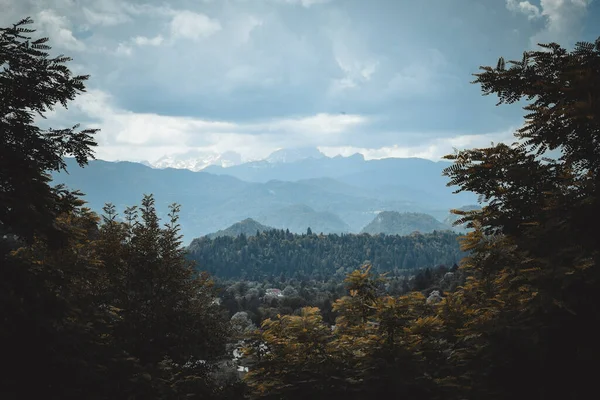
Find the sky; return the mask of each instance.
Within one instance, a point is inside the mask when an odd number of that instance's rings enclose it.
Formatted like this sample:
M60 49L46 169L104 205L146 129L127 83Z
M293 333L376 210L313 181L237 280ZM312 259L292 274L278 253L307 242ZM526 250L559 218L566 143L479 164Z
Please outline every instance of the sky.
M496 107L496 98L482 95L479 87L470 83L481 65L495 65L500 56L515 60L538 43L556 42L570 48L578 41L593 41L600 36L600 8L598 0L368 0L175 0L169 1L105 0L0 0L0 26L8 26L29 15L35 22L36 35L49 36L53 53L73 57L69 65L75 73L90 74L86 93L78 97L67 109L55 109L44 122L55 129L81 122L82 126L100 128L96 158L108 160L153 161L167 155L239 152L244 160L259 159L280 148L317 146L327 155L362 153L368 158L399 157L420 157L436 160L456 148L487 146L492 142L512 141L512 132L521 125L523 112L518 105Z

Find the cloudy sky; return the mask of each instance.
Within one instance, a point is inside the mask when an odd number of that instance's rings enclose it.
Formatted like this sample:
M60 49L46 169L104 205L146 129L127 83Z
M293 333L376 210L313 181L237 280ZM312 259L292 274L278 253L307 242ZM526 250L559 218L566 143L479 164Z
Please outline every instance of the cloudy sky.
M67 110L56 110L47 121L55 128L74 123L101 128L97 158L109 160L155 160L166 154L237 151L246 159L258 159L281 147L319 146L327 155L362 153L369 158L413 156L436 159L455 148L482 146L509 138L522 121L519 106L495 107L495 98L482 96L479 87L469 83L480 65L495 65L499 56L514 60L537 43L554 41L570 47L578 40L595 40L600 34L600 0L585 0L253 0L176 0L168 1L106 0L0 0L0 22L3 27L31 15L39 34L50 37L54 52L72 56L71 68L78 73L91 74L87 91Z

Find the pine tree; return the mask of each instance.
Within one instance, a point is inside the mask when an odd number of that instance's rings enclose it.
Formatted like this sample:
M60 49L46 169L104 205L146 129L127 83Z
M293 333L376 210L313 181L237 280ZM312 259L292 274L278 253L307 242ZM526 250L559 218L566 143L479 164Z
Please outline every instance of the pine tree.
M139 359L141 364L148 367L149 374L168 382L168 386L160 386L168 399L173 390L183 393L201 393L206 396L215 395L209 375L211 364L224 354L226 341L229 337L227 323L214 300L216 295L212 287L212 282L207 275L196 273L185 257L185 252L181 244L178 221L179 206L175 204L170 206L169 220L162 228L156 212L154 196L145 195L139 208L128 208L126 212L126 222L117 222L114 207L110 204L105 207L104 222L100 229L99 251L102 256L111 281L109 287L113 289L111 303L118 305L120 320L115 325L115 337L122 347Z

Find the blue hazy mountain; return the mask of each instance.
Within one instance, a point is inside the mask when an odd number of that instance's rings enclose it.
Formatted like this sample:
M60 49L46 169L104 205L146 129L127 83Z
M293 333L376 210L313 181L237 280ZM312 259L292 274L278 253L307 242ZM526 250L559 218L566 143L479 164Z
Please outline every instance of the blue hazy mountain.
M366 226L362 229L361 233L376 234L399 235L408 235L416 231L423 233L430 233L434 231L441 231L452 230L452 227L437 220L432 216L427 214L406 212L401 213L393 211L385 211L380 213Z
M431 207L451 202L462 205L476 202L475 197L469 193L452 194L453 188L446 187L448 179L442 175L443 169L452 164L444 161L435 162L417 158L391 158L376 160L365 160L361 154L356 154L349 157L307 157L291 162L272 162L265 160L246 163L226 168L218 166L210 166L203 171L215 174L233 176L245 181L265 183L272 180L289 181L297 181L330 178L370 193L369 197L375 196L381 199L415 201ZM306 150L302 150L306 155L311 153ZM313 153L319 152L315 148Z
M275 229L272 227L266 226L258 222L251 218L248 218L236 223L225 229L206 235L208 237L212 239L225 236L236 237L242 234L249 236L255 236L259 232L269 231Z
M198 172L181 169L154 169L140 163L93 161L85 168L79 168L73 159L66 159L69 173L54 174L55 181L82 191L91 208L99 213L106 202L113 202L121 212L127 206L139 204L143 194L154 193L159 215L166 216L169 204L176 202L182 205L181 220L182 232L186 240L220 230L247 218L252 218L263 224L303 234L309 225L314 232L358 232L381 211L394 211L427 213L438 219L446 219L449 209L477 202L473 194L452 195L452 189L445 187L446 178L439 176L445 164L417 159L398 159L367 161L361 156L348 157L312 157L290 162L255 162L227 168L211 168ZM264 163L278 168L255 167ZM246 181L240 177L245 174L253 176Z
M337 215L329 211L316 211L312 208L303 204L294 204L280 209L267 211L257 217L257 220L264 224L281 229L288 229L293 232L305 232L310 228L315 233L349 233L353 229Z

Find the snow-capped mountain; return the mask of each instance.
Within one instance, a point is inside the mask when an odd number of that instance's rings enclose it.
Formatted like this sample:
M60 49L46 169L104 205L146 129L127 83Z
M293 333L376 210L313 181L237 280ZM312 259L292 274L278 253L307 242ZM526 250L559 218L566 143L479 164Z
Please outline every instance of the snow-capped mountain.
M143 164L148 165L154 168L162 169L166 168L185 169L195 171L199 171L211 166L218 166L226 168L242 164L243 160L240 154L232 151L220 153L209 151L191 150L184 153L166 155L153 162L144 161ZM327 158L327 156L314 147L301 147L303 148L280 149L272 153L266 158L262 160L254 160L265 162L269 164L293 163L299 161L307 159L320 159Z
M194 150L184 153L166 155L153 162L150 163L152 167L160 169L167 168L186 169L194 171L199 171L211 165L215 165L223 167L229 167L241 164L242 160L241 155L235 152L230 151L221 154L216 152L206 152Z
M303 148L284 149L280 149L274 152L268 156L265 160L270 163L290 163L310 158L319 159L326 157L323 153L316 148L312 147L301 147Z

